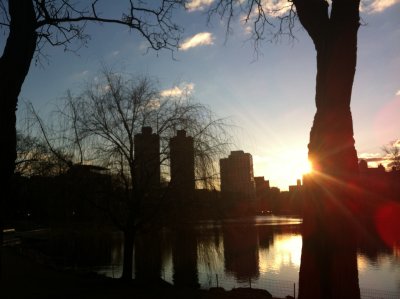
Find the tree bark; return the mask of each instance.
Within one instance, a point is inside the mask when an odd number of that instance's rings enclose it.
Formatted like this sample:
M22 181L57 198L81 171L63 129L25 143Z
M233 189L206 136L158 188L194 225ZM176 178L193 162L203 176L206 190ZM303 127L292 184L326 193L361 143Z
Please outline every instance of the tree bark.
M340 178L345 178L349 175L353 175L358 173L357 157L354 145L352 118L350 110L350 105L352 89L356 67L357 43L357 33L359 25L358 5L354 5L357 1L346 0L345 4L341 1L333 1L331 17L323 32L314 38L317 54L316 103L317 110L310 136L309 153L314 169L325 174Z
M354 186L357 182L358 168L357 155L354 144L352 119L350 105L353 82L356 68L357 46L357 34L359 26L359 0L333 0L330 16L327 2L323 0L294 0L300 21L313 40L317 54L316 96L315 100L317 109L310 134L309 157L313 165L313 174L305 183L308 194L303 219L303 244L299 283L299 298L360 298L356 255L355 222L355 201Z
M27 74L35 51L37 39L35 11L31 0L8 0L10 19L9 35L3 53L0 59L0 103L1 107L0 112L0 128L2 135L0 142L0 154L1 184L0 209L1 213L0 218L0 238L2 243L3 237L3 230L6 212L7 202L12 197L10 188L15 166L16 154L16 113L18 98L22 85Z

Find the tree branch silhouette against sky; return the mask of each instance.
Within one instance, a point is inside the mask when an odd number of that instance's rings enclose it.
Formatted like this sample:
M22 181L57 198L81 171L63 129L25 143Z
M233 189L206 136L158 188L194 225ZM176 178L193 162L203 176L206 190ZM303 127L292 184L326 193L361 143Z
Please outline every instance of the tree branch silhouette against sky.
M309 139L309 131L315 110L315 74L316 70L314 45L297 20L292 29L295 39L280 34L277 41L273 35L265 35L256 54L251 39L250 23L243 24L244 15L239 14L232 19L231 30L227 36L226 31L227 25L224 19L214 18L207 24L207 10L215 3L211 0L188 1L187 10L178 11L173 21L184 28L179 50L172 53L168 51L157 52L148 50L148 46L138 32L110 24L103 25L86 23L85 34L91 37L87 44L76 53L65 53L62 47L44 47L43 51L47 56L36 66L32 65L21 91L20 99L31 101L42 114L52 110L58 99L63 97L67 89L78 92L84 86L84 82L94 79L102 63L127 73L139 73L158 77L165 92L178 93L188 89L197 100L210 106L219 116L234 116L239 127L237 147L253 155L255 174L270 180L271 185L286 189L289 184L294 184L307 164L307 146ZM380 146L399 137L400 123L397 119L400 106L400 26L400 0L386 1L368 0L362 2L361 16L363 25L358 32L358 59L352 98L352 107L356 147L359 157L366 157L381 153ZM101 11L116 15L123 11L121 3L104 2ZM273 10L280 5L279 1L265 1L266 7ZM6 35L0 38L0 49L4 48Z

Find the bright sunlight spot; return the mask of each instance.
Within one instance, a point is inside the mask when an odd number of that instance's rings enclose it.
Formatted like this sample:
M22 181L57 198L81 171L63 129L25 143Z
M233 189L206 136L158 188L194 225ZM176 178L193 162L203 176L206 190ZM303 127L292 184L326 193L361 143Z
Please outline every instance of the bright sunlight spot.
M312 170L312 164L308 160L307 149L294 149L279 152L272 155L268 154L263 157L253 157L255 176L264 176L266 180L270 180L270 185L280 188L282 190L288 190L288 186L296 184L297 179L302 179L304 174L310 173Z
M260 272L267 272L271 271L278 274L282 272L287 266L291 265L295 265L300 268L301 253L302 245L302 237L299 235L277 235L274 239L274 247L267 250L260 250L259 254L260 266Z

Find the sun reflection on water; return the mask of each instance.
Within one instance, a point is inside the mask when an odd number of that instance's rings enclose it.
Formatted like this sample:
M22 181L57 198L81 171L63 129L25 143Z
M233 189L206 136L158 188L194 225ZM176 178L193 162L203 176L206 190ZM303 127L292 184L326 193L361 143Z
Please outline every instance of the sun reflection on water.
M302 239L301 235L295 235L281 234L274 236L274 246L269 249L261 249L259 252L260 272L265 273L270 272L278 275L283 274L288 275L288 269L299 268L301 259Z

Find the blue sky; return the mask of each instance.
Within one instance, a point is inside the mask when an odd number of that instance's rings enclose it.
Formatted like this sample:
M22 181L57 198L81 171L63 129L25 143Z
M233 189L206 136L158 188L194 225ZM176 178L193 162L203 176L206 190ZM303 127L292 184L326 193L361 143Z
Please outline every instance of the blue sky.
M176 20L184 29L182 47L172 55L167 51L146 53L146 45L140 36L120 26L89 24L86 32L92 36L86 48L79 49L78 54L66 53L60 48L45 47L45 53L49 55L49 62L41 66L32 66L21 93L20 99L31 101L43 115L52 109L69 88L73 93L79 93L85 82L93 80L103 63L117 71L135 74L147 75L157 78L162 90L188 88L196 100L209 106L218 116L231 118L237 126L234 149L241 149L253 155L255 175L269 179L271 185L286 190L289 184L295 184L306 164L309 133L315 111L314 98L316 69L314 47L306 32L297 24L295 35L297 39L291 43L284 39L277 43L264 43L256 60L252 42L246 42L249 36L245 26L233 24L234 33L225 39L225 23L216 18L207 26L206 17L196 4L201 5L211 1L193 1L193 11L179 12ZM365 25L360 27L359 33L357 70L353 90L352 107L356 145L359 157L374 157L382 154L381 146L400 137L400 0L369 0L364 2L362 17ZM117 12L114 0L106 9ZM198 33L197 42L185 43Z

